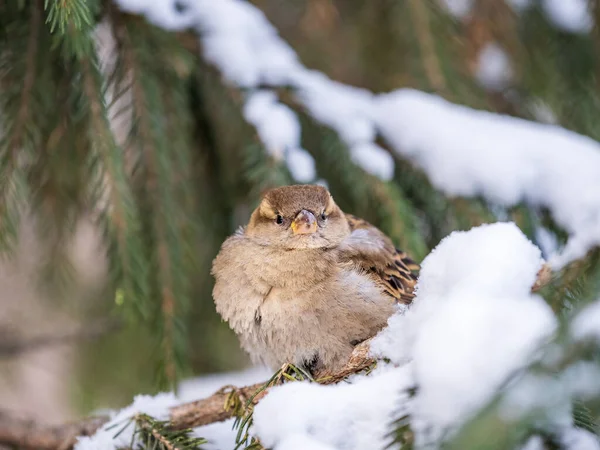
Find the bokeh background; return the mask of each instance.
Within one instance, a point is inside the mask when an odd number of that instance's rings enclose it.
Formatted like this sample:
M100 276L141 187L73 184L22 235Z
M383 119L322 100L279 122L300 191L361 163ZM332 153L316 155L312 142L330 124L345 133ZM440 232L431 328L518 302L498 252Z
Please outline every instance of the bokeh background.
M3 116L17 118L22 93L31 91L31 104L24 110L25 137L16 137L15 120L4 128L2 162L9 161L14 147L26 155L21 174L29 189L3 190L3 205L18 205L3 213L2 244L10 247L0 266L0 406L46 421L59 422L102 408L125 406L137 393L153 393L176 384L178 380L209 373L242 369L250 364L232 333L215 312L211 296L210 264L223 240L248 218L264 188L295 182L289 168L264 148L254 128L243 118L243 90L229 85L207 61L194 31L165 31L105 0L88 2L86 20L73 26L72 17L39 2L0 1L2 73L0 88ZM303 64L343 83L381 93L405 87L436 93L455 103L564 127L600 141L600 5L594 0L254 0L256 5L297 53ZM318 178L326 181L341 207L376 224L419 261L450 231L498 220L497 210L482 199L448 198L432 187L424 173L396 154L393 179L383 181L354 163L336 133L313 120L282 87L279 98L300 115L303 146L315 159ZM555 309L592 291L600 273L597 250L565 270L545 294ZM540 246L564 244L567 235L555 225L548 211L521 205L502 212ZM97 169L93 154L104 148L109 155ZM113 98L99 114L94 108L106 94ZM112 179L117 198L105 195ZM109 128L97 121L106 116L113 137L106 136ZM546 234L535 233L543 225ZM173 288L165 295L165 283ZM94 70L96 57L102 65Z

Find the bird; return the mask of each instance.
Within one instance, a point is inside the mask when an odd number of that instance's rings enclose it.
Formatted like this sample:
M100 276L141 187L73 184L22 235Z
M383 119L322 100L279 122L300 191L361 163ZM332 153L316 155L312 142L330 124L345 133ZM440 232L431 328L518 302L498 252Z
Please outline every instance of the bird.
M213 262L211 272L215 279L213 297L217 311L238 336L241 346L255 363L263 364L275 370L286 364L293 364L313 374L339 370L345 365L356 345L373 336L385 326L389 317L403 305L409 305L413 299L419 265L404 252L394 246L392 240L377 228L361 218L343 212L325 187L318 185L291 185L271 189L263 195L259 205L252 213L248 223L225 240Z

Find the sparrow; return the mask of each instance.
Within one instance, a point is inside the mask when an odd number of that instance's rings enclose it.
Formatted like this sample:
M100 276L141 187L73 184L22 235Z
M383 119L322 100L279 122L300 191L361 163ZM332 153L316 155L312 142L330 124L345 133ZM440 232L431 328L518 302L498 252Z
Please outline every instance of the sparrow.
M326 188L316 185L293 185L273 189L265 193L258 207L253 211L247 225L225 240L213 263L211 272L215 279L213 296L217 311L235 332L254 363L263 363L275 370L286 363L291 363L308 371L312 374L341 369L348 360L355 345L373 336L386 325L388 319L400 306L412 303L419 265L392 244L391 239L373 225L340 209Z

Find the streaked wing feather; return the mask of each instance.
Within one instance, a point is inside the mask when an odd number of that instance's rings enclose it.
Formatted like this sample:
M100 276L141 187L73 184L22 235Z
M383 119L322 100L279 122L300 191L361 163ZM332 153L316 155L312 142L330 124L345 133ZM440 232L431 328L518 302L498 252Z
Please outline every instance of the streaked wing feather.
M388 237L378 229L366 221L350 214L345 214L351 228L351 235L341 246L342 256L370 274L376 282L380 283L385 292L398 302L404 304L410 304L414 297L414 289L417 279L416 272L420 269L419 265L404 252L396 247Z

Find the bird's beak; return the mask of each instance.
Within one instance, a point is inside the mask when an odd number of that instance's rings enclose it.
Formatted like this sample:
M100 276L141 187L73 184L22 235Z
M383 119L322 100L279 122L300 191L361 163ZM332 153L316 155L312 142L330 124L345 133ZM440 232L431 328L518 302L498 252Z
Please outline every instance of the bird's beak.
M312 212L305 210L301 210L297 215L291 225L292 230L294 235L309 234L315 233L317 230L317 222L315 217Z

